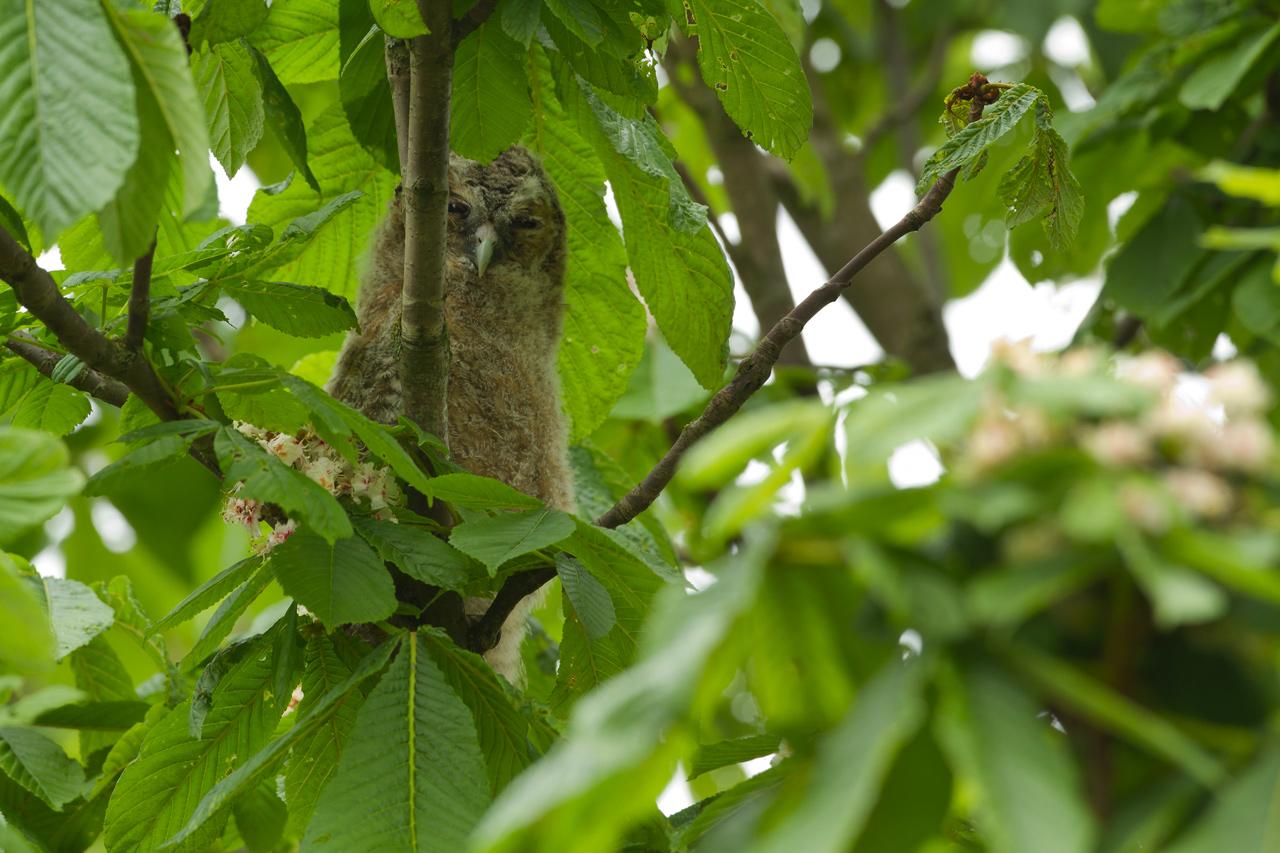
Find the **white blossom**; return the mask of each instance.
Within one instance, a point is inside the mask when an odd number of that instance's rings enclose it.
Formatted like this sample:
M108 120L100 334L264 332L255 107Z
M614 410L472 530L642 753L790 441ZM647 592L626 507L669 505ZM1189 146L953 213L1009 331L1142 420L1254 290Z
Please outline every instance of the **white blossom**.
M1233 502L1233 493L1228 484L1220 477L1207 471L1189 468L1177 468L1167 471L1163 476L1163 482L1176 501L1197 516L1213 519L1221 518L1230 512Z
M1174 357L1163 351L1152 350L1119 362L1116 372L1119 379L1162 393L1168 393L1172 391L1180 373L1180 364Z
M1082 437L1081 443L1086 451L1096 460L1104 465L1117 466L1138 465L1149 461L1152 456L1152 446L1150 437L1147 432L1136 425L1128 422L1115 421L1104 423L1085 432Z
M1265 410L1271 401L1269 390L1254 365L1248 361L1238 360L1215 365L1204 373L1209 382L1209 397L1212 402L1222 405L1228 414L1254 414Z

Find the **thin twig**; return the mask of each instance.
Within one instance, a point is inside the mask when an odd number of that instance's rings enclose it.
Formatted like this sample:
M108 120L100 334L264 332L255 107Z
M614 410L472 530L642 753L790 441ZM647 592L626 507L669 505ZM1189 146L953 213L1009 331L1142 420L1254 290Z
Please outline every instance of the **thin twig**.
M446 0L419 0L419 8L430 33L410 41L410 85L407 152L404 174L405 231L405 259L402 302L400 370L406 416L428 432L447 442L446 398L448 363L448 345L444 317L444 292L447 228L450 105L453 56L451 4Z
M129 395L129 390L125 385L85 366L68 384L102 401L117 407L123 406ZM54 369L63 358L62 354L45 348L18 335L8 337L4 344L7 349L29 362L44 376L51 377Z
M615 528L630 521L650 506L672 479L679 461L694 443L733 416L753 393L763 386L786 345L797 337L808 322L824 307L835 301L859 272L902 237L921 228L941 211L944 202L954 187L959 171L958 167L941 176L909 212L860 251L823 285L812 292L773 327L740 364L732 380L712 397L699 417L685 426L673 445L642 482L595 521L596 526ZM500 627L518 602L555 576L554 570L542 569L515 575L507 580L472 633L472 646L485 651L483 641L495 640L494 625ZM975 74L968 85L953 92L953 99L969 92L973 95L969 117L970 122L980 119L988 94L985 77Z
M127 326L125 338L125 349L135 353L141 350L145 336L149 316L150 302L150 288L156 244L154 236L148 248L135 262L127 313Z

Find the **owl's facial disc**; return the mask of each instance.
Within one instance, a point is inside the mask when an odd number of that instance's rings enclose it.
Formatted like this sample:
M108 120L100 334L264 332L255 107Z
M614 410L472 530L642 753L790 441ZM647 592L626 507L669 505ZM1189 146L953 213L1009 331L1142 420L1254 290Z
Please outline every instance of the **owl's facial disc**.
M478 277L483 277L493 257L494 251L498 243L498 236L494 224L485 221L476 231L475 256L474 254Z

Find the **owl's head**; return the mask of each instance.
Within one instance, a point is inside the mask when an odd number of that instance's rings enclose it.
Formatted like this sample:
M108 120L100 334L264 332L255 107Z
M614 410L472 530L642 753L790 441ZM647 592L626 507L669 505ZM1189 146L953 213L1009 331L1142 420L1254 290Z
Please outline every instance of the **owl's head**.
M512 273L533 272L548 275L557 286L562 281L565 250L565 220L553 185L537 160L524 148L512 147L486 166L454 155L450 164L449 236L451 253L458 262L473 264L478 286L483 287L487 279L495 281L507 280Z

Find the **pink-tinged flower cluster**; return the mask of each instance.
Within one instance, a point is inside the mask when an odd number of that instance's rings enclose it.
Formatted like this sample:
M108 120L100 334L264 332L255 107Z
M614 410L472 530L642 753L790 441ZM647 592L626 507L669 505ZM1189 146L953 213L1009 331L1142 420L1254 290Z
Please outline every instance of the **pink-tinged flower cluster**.
M1015 406L994 390L984 405L958 461L957 471L978 477L1025 453L1052 445L1080 447L1103 467L1134 472L1136 479L1126 480L1117 495L1123 512L1138 526L1153 531L1167 529L1179 511L1209 522L1229 517L1241 504L1240 485L1273 469L1276 458L1275 434L1264 417L1273 395L1253 364L1240 360L1216 364L1199 377L1184 372L1176 358L1160 350L1117 360L1113 377L1151 393L1152 403L1140 413L1106 418L1078 417L1067 423L1051 421L1046 413L1026 405ZM1107 360L1097 350L1077 349L1057 357L1032 351L1029 340L1014 343L1002 342L993 347L993 361L1026 381L1104 375Z
M235 426L243 434L277 457L282 463L302 473L336 497L348 497L357 505L366 504L376 517L395 521L391 507L402 502L402 493L390 468L365 461L353 464L311 429L306 428L295 434L280 433L237 422ZM243 524L256 536L260 533L262 506L259 501L235 497L238 484L224 506L223 517L228 523ZM298 528L292 519L274 525L259 544L260 550L269 550L289 538Z

